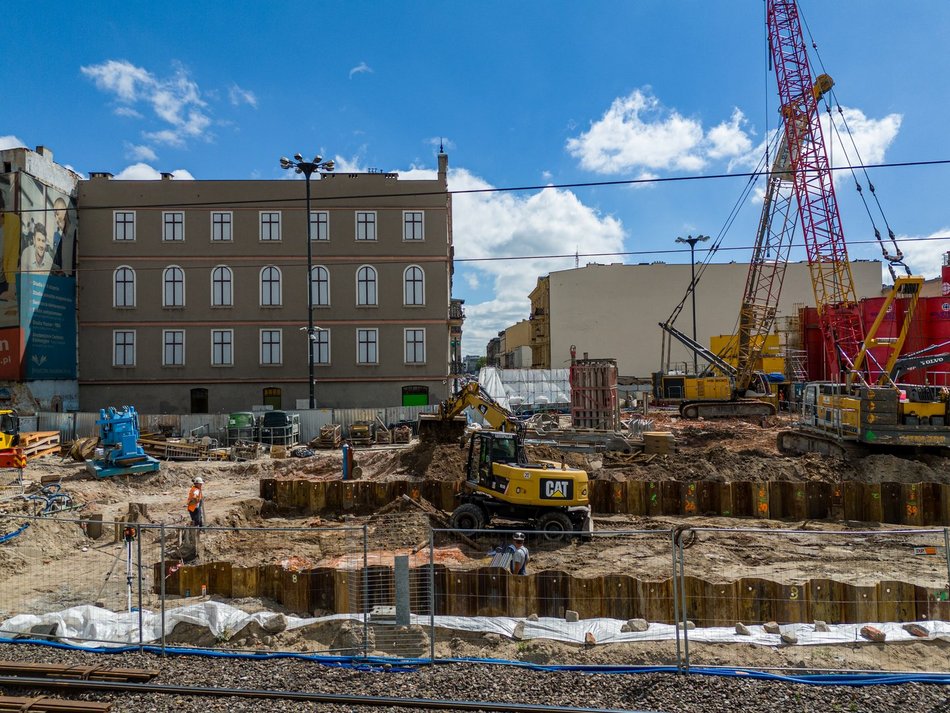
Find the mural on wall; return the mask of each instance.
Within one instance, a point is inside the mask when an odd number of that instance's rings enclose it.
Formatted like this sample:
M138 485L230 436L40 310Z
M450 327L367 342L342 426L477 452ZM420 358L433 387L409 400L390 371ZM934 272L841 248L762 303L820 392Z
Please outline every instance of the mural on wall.
M21 232L17 201L18 173L13 173L0 174L0 380L14 381L20 379L20 367L22 360L22 341L20 337L19 318L16 296L16 284L20 252Z
M20 174L20 234L18 259L19 269L12 297L18 307L18 317L23 354L21 376L27 380L76 379L76 291L77 219L75 199L25 174ZM9 249L5 239L3 249L3 266L6 273ZM5 276L9 291L9 278Z

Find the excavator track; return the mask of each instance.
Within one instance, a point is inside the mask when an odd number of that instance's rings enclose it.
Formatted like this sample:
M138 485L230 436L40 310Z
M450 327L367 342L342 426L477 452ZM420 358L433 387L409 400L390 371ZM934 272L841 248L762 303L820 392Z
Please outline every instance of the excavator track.
M682 417L688 419L709 418L757 418L774 416L776 412L774 405L768 402L752 399L731 401L699 401L685 402L680 405L679 410Z
M805 455L811 453L837 458L850 459L861 457L867 454L867 448L857 443L842 441L833 437L801 430L784 430L777 435L777 448L782 455L793 456Z

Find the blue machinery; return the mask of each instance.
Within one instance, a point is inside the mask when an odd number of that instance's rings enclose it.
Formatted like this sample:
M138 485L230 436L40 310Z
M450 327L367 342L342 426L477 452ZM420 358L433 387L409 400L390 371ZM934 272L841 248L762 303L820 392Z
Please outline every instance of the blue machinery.
M99 419L95 422L99 428L100 445L104 451L102 457L87 462L87 469L98 478L104 478L120 475L135 474L158 471L160 466L159 461L147 455L138 443L139 433L137 412L133 406L123 406L120 412L114 407L100 410Z

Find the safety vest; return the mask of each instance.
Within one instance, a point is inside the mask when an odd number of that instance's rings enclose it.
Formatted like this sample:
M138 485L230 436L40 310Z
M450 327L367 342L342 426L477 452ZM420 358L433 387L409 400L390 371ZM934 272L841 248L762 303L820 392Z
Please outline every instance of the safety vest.
M189 512L194 512L199 506L203 497L201 488L194 484L190 490L188 496L188 502L187 507Z

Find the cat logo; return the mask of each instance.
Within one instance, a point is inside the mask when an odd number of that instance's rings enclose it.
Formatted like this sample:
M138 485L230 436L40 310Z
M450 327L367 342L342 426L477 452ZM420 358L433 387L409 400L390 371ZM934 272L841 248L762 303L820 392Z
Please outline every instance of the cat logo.
M569 500L573 499L573 481L569 480L559 479L541 478L541 498L546 499Z

